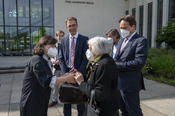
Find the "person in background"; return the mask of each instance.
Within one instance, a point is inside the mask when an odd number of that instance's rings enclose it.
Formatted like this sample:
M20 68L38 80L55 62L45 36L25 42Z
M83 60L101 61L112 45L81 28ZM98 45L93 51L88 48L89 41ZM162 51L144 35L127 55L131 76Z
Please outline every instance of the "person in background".
M109 40L105 38L101 37L93 37L95 38L91 38L88 42L89 48L86 53L86 55L88 59L90 62L87 69L87 74L86 74L88 81L84 81L84 79L83 75L79 72L76 72L75 70L75 75L74 77L79 86L80 90L89 98L90 98L92 89L93 90L95 90L95 102L97 107L99 108L100 112L99 116L119 116L118 112L119 106L119 101L120 97L118 89L117 80L118 82L118 73L116 65L112 57L109 55L112 49L111 45L112 47L113 42L111 39Z
M73 73L69 73L58 78L57 79L55 75L53 75L52 71L50 58L56 57L57 53L57 49L55 47L57 40L54 38L50 36L45 36L43 37L42 37L34 48L32 52L33 55L27 64L25 68L23 84L21 96L20 105L20 116L47 116L48 105L50 96L51 88L52 87L61 83L66 82L71 83L75 83L75 80L71 79L74 77L70 78L70 77L75 75Z
M59 62L61 70L61 73L64 74L68 73L71 69L76 69L83 74L85 74L86 68L86 64L87 66L88 61L85 54L88 47L87 43L88 37L82 35L77 32L78 27L78 23L76 18L74 17L68 17L66 21L66 28L68 31L70 33L66 36L62 38L61 43L61 49L59 55ZM64 116L71 116L71 104L64 104L63 111ZM78 112L78 116L83 116L85 112L85 104L78 104L77 107Z
M121 100L120 107L122 114L122 116L143 116L142 111L140 107L140 100L139 93L141 89L145 89L143 77L141 72L142 68L146 62L148 50L148 44L147 39L142 36L138 35L136 31L136 21L133 15L126 15L119 20L120 26L120 30L122 39L119 40L118 45L118 49L115 57L115 61L117 66L118 72L118 82L119 88L121 95Z
M119 38L120 40L120 35L117 29L113 29L109 30L106 34L106 35L108 38L112 38L113 40L113 42L112 55L113 60L115 56L117 51L118 44Z
M58 86L56 86L52 89L51 96L51 101L48 106L49 107L51 107L57 104L58 102L58 98L57 100L58 96ZM51 60L53 64L53 72L58 78L61 74L60 73L60 68L59 64L58 55L55 57L56 58L51 58ZM56 36L57 40L56 47L58 51L58 53L59 55L60 48L61 40L64 36L64 31L60 30L59 30L57 31L56 32Z

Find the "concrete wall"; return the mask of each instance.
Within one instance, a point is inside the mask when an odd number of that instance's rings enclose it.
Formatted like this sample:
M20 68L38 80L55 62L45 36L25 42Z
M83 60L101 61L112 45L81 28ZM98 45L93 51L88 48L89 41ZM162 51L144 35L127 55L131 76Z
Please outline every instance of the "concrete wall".
M79 26L78 31L80 33L90 37L97 36L95 35L105 36L106 31L107 31L112 28L116 28L119 29L119 25L118 21L121 17L125 15L126 10L129 10L129 14L132 14L132 8L136 8L136 18L137 24L139 23L139 6L143 5L144 7L143 22L143 36L147 37L147 29L148 9L148 3L152 2L153 3L152 24L152 32L151 47L156 47L155 38L157 34L157 0L56 0L54 1L55 17L54 16L55 24L55 31L59 29L64 30L67 34L67 31L65 27L65 19L68 17L72 16L77 17ZM161 25L165 26L167 25L168 17L169 0L164 0L163 3L163 24ZM77 1L92 2L95 4L88 4L70 3L66 3L66 1L70 1L72 2ZM139 24L137 25L137 32L138 32L139 28Z
M118 21L124 14L125 16L125 11L126 7L125 0L68 0L71 1L77 1L94 2L94 4L86 4L72 3L68 3L64 2L67 0L56 0L54 1L55 17L54 16L55 24L55 31L59 29L61 29L67 33L65 25L65 19L68 17L72 16L77 17L78 21L79 29L78 27L78 32L87 36L92 37L97 35L104 36L105 36L106 31L107 31L112 28L116 28L119 29L119 25Z

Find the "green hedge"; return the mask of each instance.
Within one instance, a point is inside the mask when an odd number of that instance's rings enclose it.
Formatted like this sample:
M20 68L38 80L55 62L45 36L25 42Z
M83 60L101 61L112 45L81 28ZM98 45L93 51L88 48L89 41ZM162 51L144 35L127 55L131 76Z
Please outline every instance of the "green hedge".
M151 48L150 50L149 48L148 56L146 64L143 69L142 71L144 75L151 75L157 77L163 77L169 79L175 80L175 49L168 50L155 48Z

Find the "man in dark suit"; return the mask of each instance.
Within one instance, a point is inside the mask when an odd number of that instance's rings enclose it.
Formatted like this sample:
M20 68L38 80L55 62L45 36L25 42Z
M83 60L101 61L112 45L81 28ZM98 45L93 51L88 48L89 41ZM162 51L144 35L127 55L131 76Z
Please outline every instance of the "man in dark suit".
M61 50L59 54L59 62L62 74L68 73L71 69L76 69L83 74L85 74L86 68L87 63L88 61L85 54L88 47L87 43L88 37L81 35L77 32L78 26L77 19L74 17L68 17L66 21L66 27L69 33L69 35L63 38L62 37L61 44ZM71 104L64 104L64 106L63 110L64 116L71 116ZM78 116L83 116L85 109L85 108L84 104L81 104L77 105L78 112Z
M144 65L146 61L148 48L147 45L147 39L137 34L135 30L136 30L136 22L134 17L130 15L128 15L123 17L119 20L120 26L121 35L122 39L119 40L118 44L118 48L115 59L118 70L118 82L119 88L121 95L121 99L120 108L122 112L122 116L143 116L140 106L140 102L139 93L141 89L145 89L144 84L143 78L141 70Z

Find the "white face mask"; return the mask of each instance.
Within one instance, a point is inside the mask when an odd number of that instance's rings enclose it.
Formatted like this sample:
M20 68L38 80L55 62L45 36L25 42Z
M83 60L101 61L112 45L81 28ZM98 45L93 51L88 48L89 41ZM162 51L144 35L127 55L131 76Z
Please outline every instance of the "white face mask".
M94 59L94 57L92 53L89 49L87 49L86 54L86 56L89 61L93 61Z
M58 52L56 48L52 48L52 47L48 49L48 56L52 58L56 57Z
M130 31L124 29L120 29L121 33L121 37L124 38L128 37L130 33Z
M110 38L107 38L107 39L109 43L113 43L114 42L112 38L108 37Z

